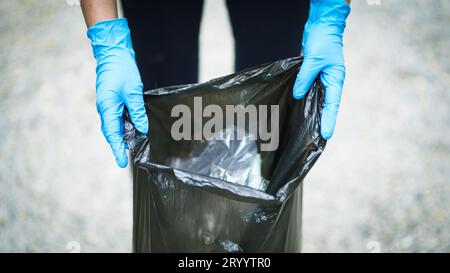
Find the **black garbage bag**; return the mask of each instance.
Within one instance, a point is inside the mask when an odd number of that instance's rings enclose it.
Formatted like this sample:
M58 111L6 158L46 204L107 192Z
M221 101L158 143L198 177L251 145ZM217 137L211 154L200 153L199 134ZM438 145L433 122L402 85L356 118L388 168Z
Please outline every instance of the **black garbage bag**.
M204 83L163 88L146 91L144 96L150 127L148 136L140 133L134 128L127 113L125 113L125 140L134 158L134 210L133 251L139 252L299 252L301 215L300 184L324 149L326 142L320 135L320 118L323 107L324 89L317 78L304 99L297 101L292 98L292 88L302 60L298 58L291 58L249 69Z

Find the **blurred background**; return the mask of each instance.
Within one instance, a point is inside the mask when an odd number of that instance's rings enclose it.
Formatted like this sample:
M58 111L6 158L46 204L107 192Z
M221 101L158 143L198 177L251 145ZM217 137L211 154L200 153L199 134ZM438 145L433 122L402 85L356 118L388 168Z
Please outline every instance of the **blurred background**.
M344 38L347 70L343 99L335 133L327 148L304 182L304 201L303 252L450 252L450 78L450 0L353 0ZM0 2L0 148L0 252L104 252L131 252L132 218L132 186L130 170L118 169L109 148L100 131L100 122L95 107L95 65L81 12L76 0L20 0ZM226 9L223 0L206 0L201 29L201 82L233 72L233 41Z

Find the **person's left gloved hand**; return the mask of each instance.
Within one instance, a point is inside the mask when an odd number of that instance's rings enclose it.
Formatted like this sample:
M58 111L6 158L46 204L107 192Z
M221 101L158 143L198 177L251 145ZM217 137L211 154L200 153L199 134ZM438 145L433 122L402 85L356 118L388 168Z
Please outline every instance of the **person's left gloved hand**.
M310 0L310 12L308 20L305 26L302 43L304 60L296 79L293 90L293 95L295 99L300 99L304 97L316 77L320 74L320 78L325 88L325 102L321 120L321 135L326 141L332 136L335 126L345 75L345 70L343 54L343 46L342 39L346 23L346 19L350 12L350 6L343 0Z

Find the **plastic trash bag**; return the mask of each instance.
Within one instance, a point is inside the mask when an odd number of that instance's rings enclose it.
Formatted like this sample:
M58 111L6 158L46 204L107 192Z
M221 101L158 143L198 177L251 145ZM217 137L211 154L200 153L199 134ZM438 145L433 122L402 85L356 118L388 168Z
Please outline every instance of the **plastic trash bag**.
M150 126L148 136L139 133L133 126L127 113L124 114L125 124L124 133L126 142L134 159L133 188L134 215L133 236L133 251L138 252L296 252L300 250L301 214L301 183L324 149L326 142L320 135L320 120L324 98L324 89L317 78L304 99L297 101L292 98L292 88L301 63L301 58L291 58L249 69L204 83L155 89L143 93ZM275 149L267 149L267 138L255 136L249 127L241 128L236 120L230 123L225 115L216 120L223 120L222 127L217 126L215 134L204 134L200 136L191 130L180 139L179 135L174 137L174 127L181 117L173 114L178 104L184 109L193 109L185 119L189 124L178 127L184 129L192 127L199 128L212 119L212 115L205 114L208 105L215 105L216 109L225 109L230 105L251 106L258 110L272 108L278 111L257 112L258 117L264 116L271 121L263 122L266 129L278 132ZM197 110L200 101L202 112L200 116ZM248 113L247 122L252 118Z

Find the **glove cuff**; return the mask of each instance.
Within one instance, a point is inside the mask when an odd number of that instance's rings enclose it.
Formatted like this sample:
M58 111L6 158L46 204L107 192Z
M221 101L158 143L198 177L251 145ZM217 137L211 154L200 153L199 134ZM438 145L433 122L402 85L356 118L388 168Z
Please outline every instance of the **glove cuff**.
M94 56L97 60L110 49L113 48L115 49L120 48L124 49L130 52L134 58L134 52L132 46L130 31L126 17L116 19L100 21L96 23L88 29L87 34L88 38L91 40L91 44L93 49Z
M324 23L328 25L333 25L337 26L343 30L345 27L345 23L346 19L350 13L351 9L349 5L343 0L310 0L310 11L308 20L307 24L315 24Z

